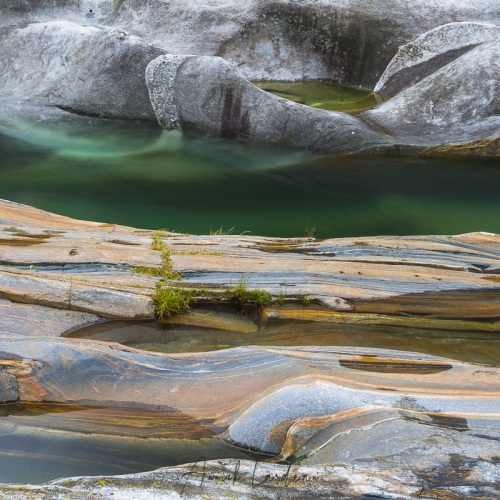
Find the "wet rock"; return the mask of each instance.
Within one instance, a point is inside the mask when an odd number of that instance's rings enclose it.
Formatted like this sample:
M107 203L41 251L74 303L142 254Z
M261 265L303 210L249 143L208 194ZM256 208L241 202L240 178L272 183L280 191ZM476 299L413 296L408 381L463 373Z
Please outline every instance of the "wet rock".
M246 334L256 332L258 327L254 321L247 317L233 314L213 311L193 311L185 314L177 315L162 321L163 324L188 327L196 327L221 330Z
M0 41L2 48L0 55L0 64L4 69L0 77L3 97L61 108L80 113L119 118L154 119L144 79L145 68L150 61L161 54L161 50L146 43L137 37L124 34L118 30L79 25L68 21L48 21L0 31Z
M419 36L414 40L400 47L397 54L391 61L375 86L375 91L393 95L410 86L449 63L464 53L481 44L498 40L500 36L500 28L495 25L481 23L461 22L446 24L438 27Z
M148 66L146 76L158 122L163 126L174 126L178 124L184 128L194 127L221 136L235 138L247 138L322 151L365 150L388 142L357 118L343 113L330 112L308 107L277 97L257 88L236 72L232 65L220 58L206 57L182 57L166 55L157 59Z
M445 466L454 460L457 465L475 464L459 483L450 471L430 485L463 485L474 478L484 489L495 483L498 473L492 473L496 451L495 442L500 432L498 409L498 369L458 362L437 357L379 349L324 347L297 348L253 347L232 349L211 353L158 355L100 342L0 336L1 366L17 379L20 402L63 402L90 406L133 407L140 417L140 408L167 413L166 418L182 414L186 432L204 432L197 423L202 421L208 432L245 448L318 465L341 461L365 471L383 468L419 475ZM82 430L99 429L103 420L113 419L113 410L95 409L88 417L70 414L55 425L40 419L37 424L73 429L72 418ZM145 414L148 426L156 423Z
M207 353L163 354L148 353L114 344L76 340L1 336L0 348L7 356L6 367L11 366L9 359L19 359L11 371L18 379L21 401L86 403L92 405L106 404L162 408L179 411L191 417L204 419L221 429L227 429L225 438L247 448L279 455L284 445L289 427L303 416L325 417L349 410L375 407L409 409L423 413L461 414L471 412L484 421L483 433L494 434L496 421L495 398L498 394L498 372L495 368L458 362L426 355L385 350L342 347L245 347ZM253 373L251 377L241 376L249 370ZM67 370L68 362L73 367L70 374ZM492 423L491 430L486 429L488 421Z

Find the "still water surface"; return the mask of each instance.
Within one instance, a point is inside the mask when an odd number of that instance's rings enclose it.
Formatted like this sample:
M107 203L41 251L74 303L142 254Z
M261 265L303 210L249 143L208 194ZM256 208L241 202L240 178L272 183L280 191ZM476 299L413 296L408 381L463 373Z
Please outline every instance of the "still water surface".
M500 337L497 332L459 331L432 330L414 327L399 327L383 325L375 325L314 323L297 321L279 322L265 322L243 332L212 328L181 325L176 325L174 317L171 322L165 324L154 322L127 322L113 321L83 328L67 336L73 338L85 338L97 341L116 342L135 348L149 351L166 353L203 352L250 345L271 346L351 346L367 348L379 348L422 353L462 361L500 366ZM195 314L216 318L221 314L211 310L197 309ZM233 314L235 322L241 323L243 318Z
M234 227L233 232L275 236L303 236L307 227L316 226L318 238L390 234L448 234L478 231L500 232L500 169L497 164L483 160L384 158L341 158L333 156L319 156L308 153L159 129L155 124L73 117L62 120L6 123L0 119L0 197L73 217L153 229L162 228L197 234L205 234L222 226L227 230Z
M30 484L42 483L60 477L88 475L113 475L148 471L156 468L219 458L258 459L269 458L248 453L217 438L207 425L178 412L172 412L134 408L73 406L60 404L28 404L0 404L0 482Z
M261 82L253 82L257 87L289 100L313 107L335 111L342 111L352 113L360 112L374 107L384 102L388 97L365 89L337 84L330 82L307 81L297 82Z

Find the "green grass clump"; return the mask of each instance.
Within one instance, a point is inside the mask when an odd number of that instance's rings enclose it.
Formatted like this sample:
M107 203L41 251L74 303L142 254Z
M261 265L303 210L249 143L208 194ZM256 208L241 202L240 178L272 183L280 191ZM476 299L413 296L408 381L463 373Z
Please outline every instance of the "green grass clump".
M155 307L157 318L161 320L183 312L188 310L196 292L195 290L187 290L171 287L167 287L160 283L157 283L156 290L152 297Z
M153 250L162 251L165 247L162 237L163 236L162 231L155 231L152 236L152 248Z
M256 306L260 308L271 303L272 303L272 296L265 291L257 289L250 290L248 287L248 279L243 277L242 276L235 288L229 288L227 292L228 298L234 299L243 304L247 304Z
M162 275L162 270L163 269L154 267L146 266L139 266L134 268L132 272L137 274L141 274L154 277L161 277Z

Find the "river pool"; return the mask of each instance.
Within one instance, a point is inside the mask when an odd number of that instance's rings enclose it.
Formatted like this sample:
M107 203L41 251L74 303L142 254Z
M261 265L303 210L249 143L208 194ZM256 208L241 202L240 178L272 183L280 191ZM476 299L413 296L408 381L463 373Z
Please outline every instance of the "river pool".
M156 124L144 122L126 122L77 116L62 119L0 121L0 197L76 218L154 229L162 228L200 235L219 230L282 237L314 235L320 238L369 235L454 234L475 231L500 232L500 169L497 163L481 159L476 160L321 156L305 152L160 129Z

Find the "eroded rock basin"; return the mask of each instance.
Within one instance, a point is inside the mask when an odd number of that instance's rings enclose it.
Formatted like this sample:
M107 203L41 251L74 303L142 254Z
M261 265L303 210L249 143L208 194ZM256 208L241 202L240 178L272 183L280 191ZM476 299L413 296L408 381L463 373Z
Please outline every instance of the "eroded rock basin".
M419 327L417 322L413 328L408 321L406 326L369 324L369 315L360 315L354 324L335 322L336 316L330 312L312 305L308 308L266 308L261 317L254 320L251 315L242 315L228 309L200 308L163 322L133 322L113 321L82 328L68 334L67 337L119 343L133 348L162 353L205 352L247 345L272 346L349 346L365 348L380 348L422 353L470 362L500 366L500 340L498 332L454 330L452 326L446 330Z
M86 406L82 405L22 403L0 405L0 483L36 484L63 477L87 475L114 475L148 471L161 467L172 466L204 460L227 458L244 459L261 459L266 457L249 453L218 438L208 422L203 422L174 411L127 407Z
M383 103L388 98L382 94L365 89L338 84L326 81L276 82L253 81L254 85L266 91L295 102L317 108L335 111L343 111L353 113L364 111Z
M408 498L445 496L494 498L498 482L498 370L494 358L499 327L498 234L476 233L455 236L363 237L323 240L308 238L285 239L230 235L195 236L73 220L10 202L0 201L2 235L16 241L44 240L34 245L5 245L1 247L0 298L0 400L9 403L78 406L78 410L48 417L39 415L17 427L21 435L35 429L36 439L87 444L98 438L95 449L85 448L91 457L106 442L106 453L120 443L124 458L139 442L152 452L140 467L157 468L172 450L182 461L197 460L186 454L204 444L207 457L218 457L203 464L168 467L155 472L136 472L126 477L66 479L38 487L0 485L0 497L60 494L70 488L74 498L115 494L135 495L139 488L162 498L189 491L192 498L200 498L200 473L209 472L204 483L208 497L229 498L237 490L241 498L276 498L283 490L302 498L312 491L345 499L365 495ZM87 339L62 338L88 324L115 327L110 319L134 319L152 320L139 326L160 335L174 332L179 352L144 351L131 333L130 324ZM193 292L191 314L174 316L166 330L153 329L155 312L153 297L158 286ZM300 478L291 486L266 484L266 477L285 477L289 466L220 457L228 455L209 455L226 447L259 452L293 464L293 474ZM268 301L262 308L237 298L237 285L248 299L254 293ZM462 339L470 348L457 353L442 348ZM427 349L436 342L444 358L411 351ZM26 417L12 415L2 418L6 424ZM390 339L386 345L375 343L384 335ZM176 432L169 434L172 418L176 421ZM482 358L470 356L479 346ZM264 482L256 492L255 477ZM144 432L154 436L143 441ZM247 316L234 312L247 309Z

